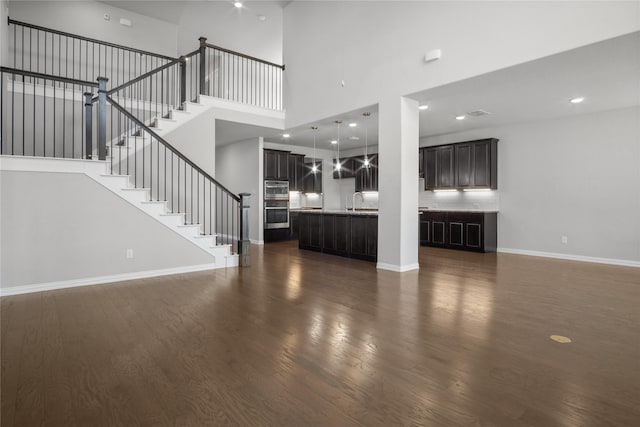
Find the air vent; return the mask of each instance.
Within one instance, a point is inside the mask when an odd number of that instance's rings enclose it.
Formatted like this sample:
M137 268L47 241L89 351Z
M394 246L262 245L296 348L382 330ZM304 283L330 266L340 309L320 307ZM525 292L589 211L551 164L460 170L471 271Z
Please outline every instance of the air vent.
M491 113L485 110L479 109L467 113L467 115L474 117L478 117L487 115L491 114Z
M352 140L356 141L361 139L360 138L356 136L351 136L347 139Z

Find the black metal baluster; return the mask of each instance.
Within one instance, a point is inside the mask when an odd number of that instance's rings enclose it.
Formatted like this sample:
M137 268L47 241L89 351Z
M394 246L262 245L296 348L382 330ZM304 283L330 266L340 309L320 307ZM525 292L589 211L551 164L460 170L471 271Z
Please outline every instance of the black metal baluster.
M177 204L178 212L180 212L180 159L178 156L177 163L177 198L176 202ZM184 216L185 220L184 222L186 225L186 215Z
M5 147L4 126L5 117L4 112L4 85L5 77L4 72L0 72L0 155L5 154L4 145ZM35 127L34 129L34 136L35 134Z

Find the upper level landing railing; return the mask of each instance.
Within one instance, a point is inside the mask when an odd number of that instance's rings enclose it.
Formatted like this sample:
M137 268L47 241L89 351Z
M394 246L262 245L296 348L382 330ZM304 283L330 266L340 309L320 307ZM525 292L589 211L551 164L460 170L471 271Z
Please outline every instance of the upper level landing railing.
M9 33L9 55L13 68L63 77L95 82L98 77L106 77L113 87L117 86L175 59L171 57L78 35L9 19L8 23L11 27Z
M167 80L158 82L158 92L160 86L169 86L162 89L166 94L179 94L180 100L195 101L200 94L272 110L283 110L283 78L284 66L207 43L207 38L199 38L199 49L183 56L176 58L82 36L9 19L9 52L12 68L67 78L95 82L98 77L106 77L112 90L162 67L175 64L179 61L184 61L179 74L163 73ZM172 67L173 72L178 67Z

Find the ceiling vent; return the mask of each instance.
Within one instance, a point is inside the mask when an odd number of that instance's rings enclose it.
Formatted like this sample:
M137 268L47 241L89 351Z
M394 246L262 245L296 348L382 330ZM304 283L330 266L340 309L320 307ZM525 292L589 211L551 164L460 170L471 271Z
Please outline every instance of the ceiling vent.
M487 115L491 114L491 113L485 110L479 109L467 113L467 115L474 117L478 117Z

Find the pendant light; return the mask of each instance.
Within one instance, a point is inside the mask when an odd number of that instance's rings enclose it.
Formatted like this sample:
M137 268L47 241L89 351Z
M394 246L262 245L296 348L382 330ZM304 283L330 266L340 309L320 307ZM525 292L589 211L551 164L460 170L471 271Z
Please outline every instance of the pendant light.
M335 122L337 125L337 157L335 165L335 170L339 172L340 172L341 168L340 155L340 126L342 122L341 120L336 120Z
M312 126L311 128L313 131L313 158L312 173L316 174L317 173L316 156L316 132L318 128L317 126Z
M368 124L366 119L372 114L368 112L363 113L364 120L365 134L365 144L364 161L364 165L367 169L368 168L370 167L370 163L368 157Z

